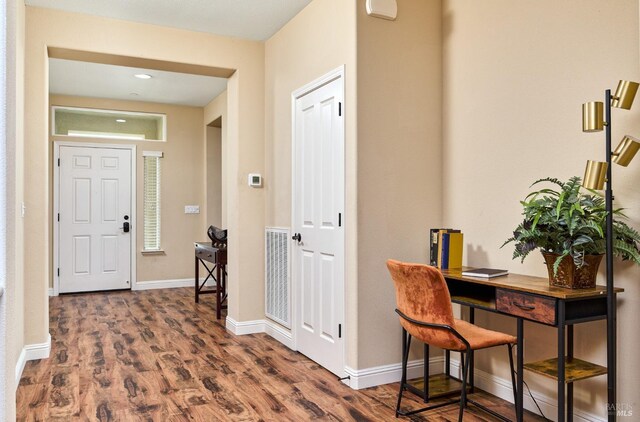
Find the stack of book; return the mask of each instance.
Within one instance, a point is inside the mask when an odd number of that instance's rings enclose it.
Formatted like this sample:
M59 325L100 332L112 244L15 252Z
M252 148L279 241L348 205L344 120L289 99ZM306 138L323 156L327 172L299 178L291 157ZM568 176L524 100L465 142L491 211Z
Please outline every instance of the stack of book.
M438 267L442 269L454 269L462 267L463 243L463 233L459 230L447 228L430 229L430 265Z

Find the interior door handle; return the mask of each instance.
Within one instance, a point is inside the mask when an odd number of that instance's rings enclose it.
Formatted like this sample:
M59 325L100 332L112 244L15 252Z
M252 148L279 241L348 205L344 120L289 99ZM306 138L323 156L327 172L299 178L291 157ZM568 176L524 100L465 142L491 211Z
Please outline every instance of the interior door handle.
M126 233L130 231L130 223L128 222L124 222L123 225L124 226L119 228L119 229L124 230L122 231Z
M301 238L302 238L300 233L296 233L292 236L292 240L296 240L298 243L301 242Z

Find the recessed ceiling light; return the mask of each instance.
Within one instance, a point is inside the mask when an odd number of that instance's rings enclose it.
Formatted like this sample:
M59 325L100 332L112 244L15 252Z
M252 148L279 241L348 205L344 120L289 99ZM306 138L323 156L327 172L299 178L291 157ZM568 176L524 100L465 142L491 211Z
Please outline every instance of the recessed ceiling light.
M142 74L137 74L133 75L137 78L142 79L151 79L152 77L152 76L148 74L144 74L140 73Z
M116 119L116 122L120 123L124 123L127 121L124 119Z

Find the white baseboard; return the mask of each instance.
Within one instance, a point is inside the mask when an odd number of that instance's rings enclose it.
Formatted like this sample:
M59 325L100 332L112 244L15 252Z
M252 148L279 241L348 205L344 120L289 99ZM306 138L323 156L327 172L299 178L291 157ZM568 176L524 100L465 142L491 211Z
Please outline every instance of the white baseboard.
M244 335L260 333L265 333L265 320L259 320L243 321L239 322L228 316L226 318L226 328L234 334L237 335Z
M226 318L226 329L236 335L243 335L261 333L266 333L289 348L293 350L293 341L291 332L278 324L268 319L260 320L245 321L239 322L228 316Z
M18 385L24 369L26 362L32 360L45 359L50 356L51 346L51 336L49 333L46 343L25 345L22 350L18 359L16 366L15 373L16 381L16 385Z
M16 382L15 385L17 389L17 387L20 381L26 362L26 350L27 349L23 348L19 356L18 360L16 364L15 373L15 378Z
M475 386L508 402L513 403L513 390L511 381L491 374L481 370L475 369ZM532 391L533 396L542 410L546 418L553 421L557 421L558 404L556 398L551 397ZM579 410L574 408L574 421L579 422L606 422L606 415L600 416ZM536 414L540 414L525 386L524 391L524 408ZM461 373L460 366L460 360L452 358L450 367L451 373L459 377Z
M402 370L401 362L393 364L361 369L357 370L349 367L345 367L345 372L350 378L344 382L352 388L357 390L400 381ZM408 361L407 368L407 376L410 378L416 378L423 375L423 371L424 363L423 359ZM429 360L429 368L430 374L438 374L443 372L444 368L444 358L440 356L438 357L431 357Z
M266 318L265 323L265 333L269 335L290 349L294 350L294 346L293 339L291 331L272 321Z
M194 288L194 278L189 278L187 279L157 280L153 281L138 281L133 287L132 285L132 290L136 291L158 289L187 287ZM208 281L207 286L215 284ZM204 281L203 277L200 282Z
M145 281L137 282L135 286L132 287L132 290L147 290L156 289L173 288L190 287L194 287L194 281L193 277L188 279L159 280L151 281ZM54 288L49 288L48 291L50 297L58 296L58 294ZM207 282L207 286L212 286L215 284L211 281ZM205 278L201 278L201 282L203 282Z

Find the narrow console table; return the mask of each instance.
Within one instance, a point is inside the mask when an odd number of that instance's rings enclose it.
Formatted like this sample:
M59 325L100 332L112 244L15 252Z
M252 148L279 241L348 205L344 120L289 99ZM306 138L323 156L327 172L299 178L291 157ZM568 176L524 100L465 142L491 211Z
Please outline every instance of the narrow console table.
M473 277L462 277L462 269L442 270L450 292L452 302L469 307L470 322L474 323L474 310L478 309L510 316L517 318L517 379L516 420L523 421L523 368L556 380L558 391L558 422L573 421L573 383L583 379L605 374L609 377L616 377L607 368L581 360L574 356L573 337L573 325L607 318L607 293L605 287L599 286L589 289L568 289L549 286L548 279L514 274L488 279ZM524 364L523 359L524 320L555 327L557 331L557 355L546 360ZM470 357L471 388L473 388L473 353ZM449 353L446 353L446 371L449 376ZM622 288L615 288L614 294L622 292ZM565 348L565 336L567 344Z
M227 257L227 253L226 248L218 248L213 246L211 242L195 242L195 302L199 303L199 295L208 294L216 294L216 315L217 319L221 319L221 310L226 309L227 295L227 275L226 271ZM200 284L199 269L201 263L204 266L208 273L204 281ZM215 288L204 287L209 279L215 280ZM206 263L212 264L211 269Z

